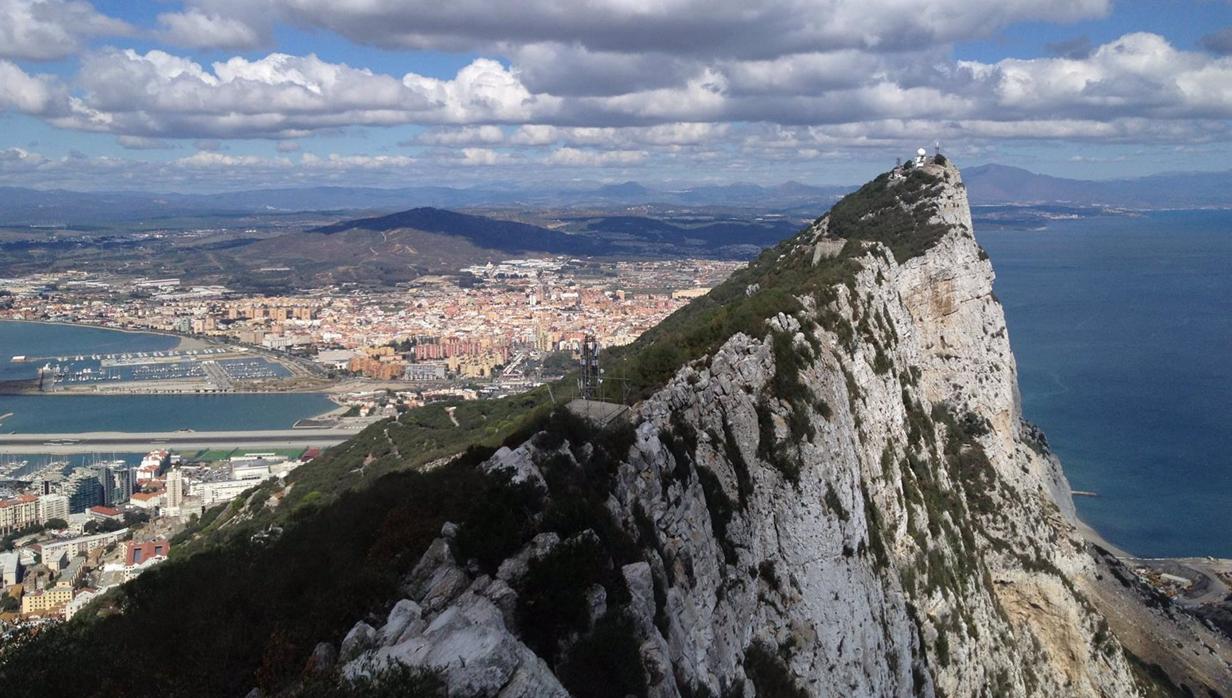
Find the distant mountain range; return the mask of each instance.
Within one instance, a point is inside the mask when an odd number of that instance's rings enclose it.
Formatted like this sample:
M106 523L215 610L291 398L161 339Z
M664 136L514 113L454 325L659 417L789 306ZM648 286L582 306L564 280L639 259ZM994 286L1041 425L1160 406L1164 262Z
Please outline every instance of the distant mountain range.
M704 220L681 224L643 216L566 216L551 227L427 207L422 207L383 216L350 220L253 243L244 252L292 262L313 250L336 248L370 250L374 256L371 262L402 263L423 269L444 269L520 253L541 253L582 256L703 256L711 258L747 258L796 231L801 222L793 218Z
M743 259L753 257L759 250L777 242L799 229L800 220L783 217L766 220L725 219L702 221L686 225L641 216L568 216L551 227L427 207L421 207L383 216L355 219L247 243L224 251L211 248L210 257L229 256L236 269L252 265L252 260L261 260L260 266L288 267L298 283L373 282L387 283L407 280L427 272L452 272L463 266L497 260L518 254L549 254L596 257L697 257Z
M345 221L308 230L303 235L332 235L362 232L388 233L402 231L417 231L423 233L447 236L462 240L478 248L509 253L531 251L583 255L603 254L605 246L600 240L569 234L530 224L461 213L430 207L421 207L384 216Z
M746 184L686 188L677 190L653 189L631 181L621 184L572 188L528 187L513 189L485 188L413 187L393 189L358 187L318 187L271 189L209 194L176 194L129 192L81 192L0 187L0 225L19 226L138 224L158 226L170 218L233 214L272 214L311 211L353 212L358 211L389 212L419 207L456 208L489 207L516 208L598 208L652 203L693 207L755 208L774 211L801 206L813 211L826 208L852 187L815 187L793 182L771 187Z
M729 216L696 214L671 220L641 216L574 215L541 217L536 224L422 206L388 215L355 219L304 229L291 224L275 230L176 236L99 235L87 240L81 235L22 235L23 239L0 243L0 275L89 267L99 271L177 276L200 282L217 282L243 289L266 291L276 287L318 286L336 283L384 285L406 281L427 273L455 273L459 268L524 254L547 254L585 257L634 258L693 257L747 259L798 230L803 220L797 217L766 215Z
M963 177L973 205L1008 203L1023 204L1041 204L1060 203L1084 205L1101 205L1142 209L1232 206L1232 171L1197 173L1170 173L1138 178L1098 181L1061 178L1038 174L1021 168L993 164L964 168Z
M794 181L775 186L736 184L672 189L651 187L633 181L616 184L567 187L540 186L459 188L430 186L391 189L364 187L318 187L270 189L210 194L178 194L130 192L81 192L0 187L0 226L102 226L118 224L162 226L170 219L235 214L276 214L296 212L336 212L341 219L347 212L389 212L420 208L606 208L651 204L703 208L754 209L766 211L822 211L854 187L805 185ZM1098 181L1058 178L1004 165L990 164L963 169L972 205L1056 203L1144 208L1172 208L1226 206L1232 203L1232 172L1162 174L1133 179Z

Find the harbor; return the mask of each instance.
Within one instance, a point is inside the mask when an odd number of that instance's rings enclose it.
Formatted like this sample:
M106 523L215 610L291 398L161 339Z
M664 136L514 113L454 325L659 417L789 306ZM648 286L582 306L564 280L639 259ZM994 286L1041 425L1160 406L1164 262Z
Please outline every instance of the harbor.
M13 355L9 363L37 366L27 392L52 393L209 393L247 391L274 391L291 387L281 381L293 378L311 378L308 371L293 364L254 353L241 347L219 346L201 349L48 356Z

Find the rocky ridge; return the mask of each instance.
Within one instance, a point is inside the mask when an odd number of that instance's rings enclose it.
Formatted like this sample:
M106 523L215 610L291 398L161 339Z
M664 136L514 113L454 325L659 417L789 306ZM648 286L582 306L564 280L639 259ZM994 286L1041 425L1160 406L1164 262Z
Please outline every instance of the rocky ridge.
M1077 530L1067 482L1041 435L1021 418L1015 366L988 259L974 239L967 198L958 170L940 158L921 167L889 173L875 182L892 204L858 218L875 228L877 216L913 221L928 243L922 250L853 237L833 213L777 249L783 263L820 269L839 256L855 264L850 278L797 296L799 309L768 317L760 337L738 332L713 353L682 366L667 384L632 409L628 428L589 431L562 415L525 443L498 451L479 466L518 494L526 512L510 550L478 547L473 523L448 524L402 585L403 596L378 628L361 621L342 640L337 663L345 677L372 676L397 663L438 672L452 695L843 696L1147 696L1093 589L1112 563L1093 554ZM313 657L332 664L332 648L324 644ZM1206 650L1218 672L1218 649Z

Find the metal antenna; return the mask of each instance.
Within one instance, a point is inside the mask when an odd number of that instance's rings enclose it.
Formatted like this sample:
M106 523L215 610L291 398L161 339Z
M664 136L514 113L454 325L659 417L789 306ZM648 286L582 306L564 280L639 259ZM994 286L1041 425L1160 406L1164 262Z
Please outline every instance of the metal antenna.
M584 336L582 350L582 373L580 379L580 386L582 393L582 398L586 400L593 400L596 395L596 390L600 384L600 376L598 362L598 343L594 335L588 332Z

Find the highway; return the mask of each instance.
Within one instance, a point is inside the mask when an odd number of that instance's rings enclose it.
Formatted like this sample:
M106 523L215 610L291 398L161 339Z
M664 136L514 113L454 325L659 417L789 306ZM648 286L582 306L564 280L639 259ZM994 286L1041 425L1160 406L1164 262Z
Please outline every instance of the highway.
M296 429L253 431L188 431L139 433L123 432L94 432L38 434L32 433L0 434L0 454L24 455L35 454L62 455L79 453L110 452L142 452L156 448L173 448L179 450L213 448L223 446L238 448L287 448L315 446L326 447L345 441L362 429L361 425L349 425L344 427L325 429Z

